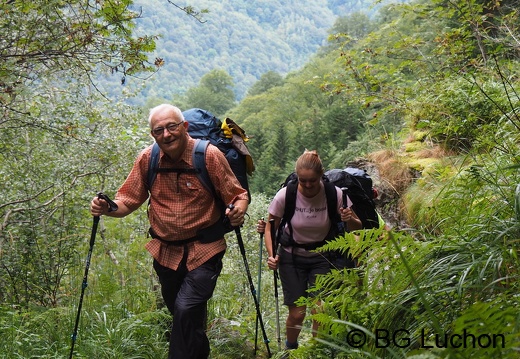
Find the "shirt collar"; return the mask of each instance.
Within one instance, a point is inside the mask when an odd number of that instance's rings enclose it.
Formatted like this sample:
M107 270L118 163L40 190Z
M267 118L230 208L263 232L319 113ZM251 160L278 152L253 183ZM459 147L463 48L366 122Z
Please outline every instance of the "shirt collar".
M183 163L189 165L192 163L192 154L194 147L195 143L195 139L192 138L188 136L188 140L186 148L180 158L178 162L179 163ZM168 156L161 150L161 162L172 162Z

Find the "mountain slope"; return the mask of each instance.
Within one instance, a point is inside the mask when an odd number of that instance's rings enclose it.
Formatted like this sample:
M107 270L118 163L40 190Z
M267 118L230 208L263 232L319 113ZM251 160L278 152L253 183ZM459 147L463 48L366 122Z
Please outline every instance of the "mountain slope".
M236 86L235 91L238 100L242 99L248 89L264 73L271 70L283 75L302 66L317 49L326 42L327 30L333 25L337 15L348 15L344 12L350 2L349 11L369 9L371 1L353 1L335 5L333 1L321 0L291 1L267 0L249 2L238 0L217 1L213 0L191 0L187 4L197 10L208 9L209 13L203 15L203 22L198 21L165 0L137 0L134 8L142 14L135 31L139 34L148 34L155 33L162 36L157 42L157 50L150 58L158 57L164 59L165 64L156 75L147 81L142 93L142 98L158 97L170 100L177 95L182 94L189 88L197 85L200 78L213 69L225 69L233 78Z

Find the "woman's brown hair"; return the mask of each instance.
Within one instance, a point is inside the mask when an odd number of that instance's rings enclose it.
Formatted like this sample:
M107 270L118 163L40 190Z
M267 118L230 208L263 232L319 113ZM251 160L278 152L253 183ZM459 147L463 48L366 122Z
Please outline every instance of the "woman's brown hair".
M295 169L297 173L301 169L309 169L314 171L321 176L324 174L324 170L322 162L316 150L307 150L307 148L301 156L297 160Z

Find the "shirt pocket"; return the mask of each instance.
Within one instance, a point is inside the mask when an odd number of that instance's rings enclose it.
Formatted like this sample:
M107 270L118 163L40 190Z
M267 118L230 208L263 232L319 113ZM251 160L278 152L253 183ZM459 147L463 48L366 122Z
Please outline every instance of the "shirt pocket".
M205 190L204 186L202 184L196 175L188 174L182 174L179 179L178 184L182 192L183 192L189 195L193 195Z

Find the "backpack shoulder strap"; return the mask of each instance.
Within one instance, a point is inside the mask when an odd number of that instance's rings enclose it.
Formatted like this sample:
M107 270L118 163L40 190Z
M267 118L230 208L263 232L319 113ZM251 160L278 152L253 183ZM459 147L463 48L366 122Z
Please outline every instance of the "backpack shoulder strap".
M160 150L159 145L155 142L152 147L149 164L147 176L147 185L149 190L151 189L157 175L157 171L159 160L160 154Z
M151 189L158 172L195 172L208 191L215 195L215 191L207 170L205 159L206 150L209 144L209 140L203 140L197 139L194 147L192 156L194 169L173 169L167 168L163 169L159 167L160 149L158 144L154 143L151 151L148 171L147 176L147 183L148 189Z
M290 222L295 212L296 206L296 200L298 184L297 180L293 180L288 182L286 186L285 203L284 213L279 228L277 235L277 240L280 241L284 226L288 226L289 230L289 245L296 245L293 238L293 230ZM338 202L337 197L336 187L333 183L328 181L328 179L324 178L324 186L327 202L327 209L331 224L331 228L335 227L337 223L341 221L339 214L337 212L337 206ZM309 249L316 249L321 243L317 245L309 247Z
M285 195L285 199L284 212L277 230L276 239L276 243L281 243L281 239L284 231L284 227L287 226L289 230L289 236L288 240L290 245L294 245L295 243L293 236L293 229L291 224L291 220L295 212L296 206L296 200L298 184L298 180L290 180L285 183L286 192Z
M296 197L298 185L297 181L291 181L287 183L286 189L284 213L282 219L283 225L288 224L290 225L290 221L294 215L296 204ZM333 223L337 222L339 217L337 210L337 197L336 186L332 183L327 180L323 180L324 184L325 192L327 200L327 208L329 217Z
M295 212L296 204L296 200L298 185L297 181L290 181L286 187L285 202L284 213L282 218L282 222L289 223L293 216Z
M194 168L197 170L197 175L203 184L210 193L216 198L217 198L216 192L207 170L205 158L207 148L210 142L207 140L197 139L193 150L192 159Z
M339 214L337 212L337 204L338 206L336 186L331 182L327 180L329 179L324 179L324 185L327 202L327 209L329 218L332 224L336 223L341 221Z

